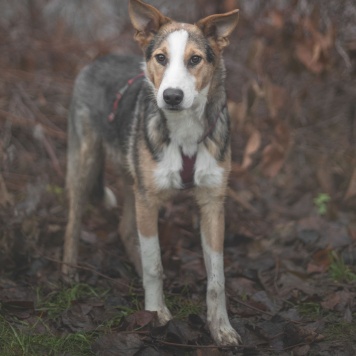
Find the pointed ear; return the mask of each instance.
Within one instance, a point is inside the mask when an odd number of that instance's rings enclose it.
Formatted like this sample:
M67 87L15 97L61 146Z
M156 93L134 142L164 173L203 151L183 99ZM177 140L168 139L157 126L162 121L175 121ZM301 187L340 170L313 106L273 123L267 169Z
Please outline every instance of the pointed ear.
M223 14L217 14L209 16L199 21L197 25L202 31L206 37L216 42L217 46L221 50L229 44L228 36L232 33L238 22L239 14L239 10L236 9L230 12Z
M134 38L139 43L141 47L145 47L150 42L154 35L159 29L163 25L167 23L173 21L162 14L154 7L139 0L130 0L129 5L129 14L132 24L136 31Z

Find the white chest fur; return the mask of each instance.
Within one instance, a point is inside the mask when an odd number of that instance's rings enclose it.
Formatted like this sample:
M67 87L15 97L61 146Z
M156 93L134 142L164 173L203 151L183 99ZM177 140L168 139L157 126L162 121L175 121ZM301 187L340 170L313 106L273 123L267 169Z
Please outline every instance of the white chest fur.
M180 173L183 163L180 147L175 142L171 142L169 146L163 151L163 156L154 173L156 185L160 189L181 189L183 185ZM197 149L197 154L194 169L194 185L200 187L216 187L222 184L224 169L220 167L215 159L208 151L203 144L200 144Z

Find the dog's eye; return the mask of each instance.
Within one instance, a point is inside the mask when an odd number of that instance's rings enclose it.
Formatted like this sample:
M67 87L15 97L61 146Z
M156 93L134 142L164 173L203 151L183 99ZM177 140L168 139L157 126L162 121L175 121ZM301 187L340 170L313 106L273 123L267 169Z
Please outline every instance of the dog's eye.
M195 55L191 57L189 63L190 64L194 66L200 63L202 59L200 56Z
M167 63L167 59L165 55L161 54L157 54L155 57L158 63L160 63L162 65L166 65Z

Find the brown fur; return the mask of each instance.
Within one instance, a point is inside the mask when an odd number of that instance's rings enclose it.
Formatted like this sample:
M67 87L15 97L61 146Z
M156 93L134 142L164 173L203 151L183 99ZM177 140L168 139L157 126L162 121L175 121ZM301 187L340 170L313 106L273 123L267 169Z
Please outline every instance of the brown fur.
M139 68L139 59L134 66L131 57L119 57L98 61L82 71L77 80L69 117L69 136L67 182L70 204L69 218L66 231L62 272L70 279L75 275L75 264L77 260L82 213L88 196L96 184L102 184L104 145L112 152L116 163L121 164L125 183L123 213L120 224L120 236L126 250L138 273L142 274L145 291L145 308L157 312L158 323L165 323L172 318L165 304L163 293L162 268L158 238L158 207L180 187L184 170L179 172L179 165L187 162L184 150L192 144L196 146L195 186L192 191L200 208L204 256L207 267L208 281L207 291L208 323L212 336L218 345L238 345L240 337L230 324L226 310L223 267L224 217L224 202L231 164L229 122L226 106L226 94L224 88L224 66L221 56L222 50L229 43L227 38L237 23L237 10L221 15L214 15L200 21L195 25L174 22L151 6L138 0L130 0L129 11L132 22L136 30L135 38L146 56L146 73L157 92L164 77L165 63L158 63L156 56L163 53L169 59L168 42L164 39L173 31L183 29L188 31L189 35L184 56L185 66L196 81L189 80L190 92L200 92L209 85L208 101L198 101L204 111L191 107L178 109L186 111L175 116L159 106L159 101L151 100L155 94L151 85L144 81L137 85L133 84L122 97L118 111L110 123L101 121L107 110L106 105L110 97L115 97L115 87L127 82L133 68ZM176 118L188 123L193 119L193 134L187 139L181 122L174 136L172 120ZM197 64L190 62L194 55L203 59ZM138 231L142 247L140 255L137 245ZM171 101L163 96L167 104ZM121 83L116 83L118 77Z

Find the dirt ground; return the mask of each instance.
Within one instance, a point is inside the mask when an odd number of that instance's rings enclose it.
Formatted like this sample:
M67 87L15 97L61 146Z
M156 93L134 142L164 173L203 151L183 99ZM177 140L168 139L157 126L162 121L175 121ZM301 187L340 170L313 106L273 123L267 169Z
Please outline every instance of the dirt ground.
M166 327L155 327L155 314L143 311L143 292L140 281L126 257L117 230L122 208L108 211L102 206L88 206L83 223L78 268L80 281L72 285L63 284L60 272L63 238L67 213L65 188L66 146L66 117L75 76L84 65L106 53L141 53L132 39L133 31L126 17L126 1L114 0L78 2L38 0L31 2L1 0L0 6L0 246L0 355L351 355L356 355L356 155L356 5L347 0L342 6L335 2L277 1L192 1L180 0L168 5L163 1L151 1L169 16L192 20L219 11L227 11L237 6L241 9L240 21L226 52L228 104L232 123L233 166L226 203L225 268L229 317L244 341L240 347L221 349L215 347L206 327L205 302L206 277L199 237L199 216L190 192L184 192L163 207L159 220L167 302L175 318ZM106 169L106 181L120 202L122 192L120 178L109 163Z

